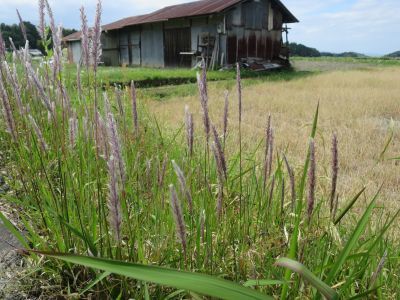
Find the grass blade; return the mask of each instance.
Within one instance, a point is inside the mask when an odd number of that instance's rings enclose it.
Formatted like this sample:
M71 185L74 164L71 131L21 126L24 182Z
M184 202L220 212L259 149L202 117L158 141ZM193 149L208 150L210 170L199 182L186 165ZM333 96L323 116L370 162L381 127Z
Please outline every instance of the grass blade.
M21 244L21 245L27 249L31 248L30 247L23 236L15 226L5 217L1 211L0 212L0 218L3 223L3 224L8 231L10 231Z
M181 289L189 290L201 294L222 299L272 299L274 298L262 294L254 290L242 286L233 282L203 274L193 273L154 266L150 266L138 264L110 260L91 257L41 252L37 251L36 253L68 262L106 271L138 280L155 283Z
M323 295L329 300L335 299L339 299L339 295L329 286L318 278L302 264L298 262L291 259L285 258L281 258L277 260L276 265L289 269L294 272L298 274L305 280L313 286Z
M339 257L336 262L333 266L327 277L326 283L328 284L332 283L333 280L348 257L350 253L355 246L360 237L363 233L365 229L371 214L376 202L379 191L378 191L364 213L353 232L341 253L340 252Z
M260 286L278 285L281 285L285 283L283 280L264 280L260 279L262 280L249 280L244 283L243 286L247 287Z
M348 204L343 210L337 218L335 219L334 224L337 225L341 220L354 205L358 199L363 193L365 191L366 187L364 187Z
M111 274L110 272L106 271L96 276L96 277L93 281L84 288L80 293L80 295L82 295L86 293L88 291L93 287L96 285L105 278Z
M296 209L296 216L293 233L290 240L290 245L288 257L295 260L296 256L298 246L298 242L299 230L301 219L301 215L303 207L303 198L306 182L308 168L310 161L310 148L308 150L304 166L298 193L299 197ZM311 134L310 133L310 138L315 138L318 121L319 111L319 102L314 116ZM281 295L281 299L284 300L287 298L288 284L284 284L282 290ZM291 272L288 268L285 273L284 279L287 283L290 280Z

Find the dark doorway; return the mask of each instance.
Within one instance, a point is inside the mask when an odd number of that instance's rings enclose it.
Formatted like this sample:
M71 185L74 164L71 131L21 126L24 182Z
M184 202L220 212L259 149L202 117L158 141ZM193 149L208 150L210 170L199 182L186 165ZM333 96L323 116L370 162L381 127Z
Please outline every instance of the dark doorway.
M165 29L164 44L164 51L165 67L191 67L191 61L192 57L185 55L180 55L181 52L191 52L191 35L190 28L178 28L174 29Z

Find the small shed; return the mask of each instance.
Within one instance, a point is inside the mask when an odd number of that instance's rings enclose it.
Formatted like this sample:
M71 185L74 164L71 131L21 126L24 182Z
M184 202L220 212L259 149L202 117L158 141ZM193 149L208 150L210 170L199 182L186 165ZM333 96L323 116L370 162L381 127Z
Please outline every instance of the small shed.
M297 18L288 10L280 0L203 0L182 4L169 6L149 14L125 18L103 26L102 39L103 50L102 61L106 66L114 66L121 65L125 66L172 67L194 67L203 57L211 67L232 64L246 58L268 61L289 60L289 53L286 41L282 38L287 36L287 28L284 24L299 22ZM68 55L70 62L81 63L81 56L80 31L64 38L68 48Z

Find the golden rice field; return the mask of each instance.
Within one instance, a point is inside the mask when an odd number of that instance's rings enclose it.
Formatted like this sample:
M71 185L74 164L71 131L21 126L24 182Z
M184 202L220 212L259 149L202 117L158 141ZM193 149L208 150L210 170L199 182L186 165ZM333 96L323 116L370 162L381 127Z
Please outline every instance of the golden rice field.
M291 81L267 82L254 85L244 80L243 127L244 143L249 147L254 147L256 141L260 141L264 135L264 130L268 113L272 115L275 134L275 145L283 151L287 149L292 160L300 166L305 155L307 147L306 141L309 133L313 115L318 103L320 103L320 116L316 141L319 182L329 183L330 148L332 132L336 132L339 140L340 172L338 187L341 202L345 201L363 187L367 186L367 195L374 195L382 183L381 202L389 210L399 206L400 176L399 178L400 163L391 159L400 156L399 132L400 128L400 67L372 68L365 70L332 71ZM202 130L200 105L197 94L189 97L172 98L163 102L148 100L149 111L155 114L160 121L171 128L177 129L183 125L184 106L188 105L195 113L196 127L198 131ZM221 128L224 99L224 91L210 83L210 108L212 120ZM230 132L236 133L238 113L236 92L234 86L230 91ZM237 144L237 136L229 136L230 149L234 149ZM389 139L391 144L381 156ZM392 131L394 139L390 139ZM260 154L264 151L260 148Z

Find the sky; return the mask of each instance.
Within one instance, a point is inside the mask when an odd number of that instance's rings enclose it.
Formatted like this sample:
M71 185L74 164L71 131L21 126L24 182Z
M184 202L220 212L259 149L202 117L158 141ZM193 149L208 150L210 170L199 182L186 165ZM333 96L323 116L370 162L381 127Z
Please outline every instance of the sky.
M353 51L373 55L381 55L400 50L400 0L281 0L301 22L297 24L290 24L291 31L289 37L290 41L304 44L322 51L338 52ZM191 1L189 0L103 0L103 25L125 17L147 13L166 6ZM79 29L80 25L79 14L79 9L83 4L88 14L89 21L93 21L96 4L96 0L49 0L58 23L67 28ZM0 0L0 23L10 24L19 22L15 10L19 9L22 19L38 24L37 0Z

